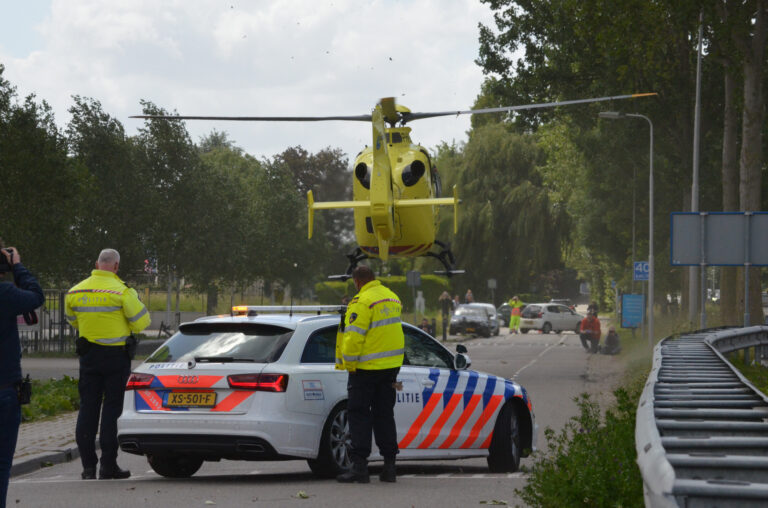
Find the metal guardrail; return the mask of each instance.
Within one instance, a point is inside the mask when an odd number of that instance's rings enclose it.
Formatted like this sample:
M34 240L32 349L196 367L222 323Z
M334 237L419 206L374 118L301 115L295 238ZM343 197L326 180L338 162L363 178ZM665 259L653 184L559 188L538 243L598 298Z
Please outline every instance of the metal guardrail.
M727 361L722 354L755 347L755 357L760 357L768 343L768 326L751 327L703 330L664 339L654 349L653 366L638 406L635 438L639 466L643 477L645 505L649 507L684 507L713 506L768 507L768 398L758 390Z

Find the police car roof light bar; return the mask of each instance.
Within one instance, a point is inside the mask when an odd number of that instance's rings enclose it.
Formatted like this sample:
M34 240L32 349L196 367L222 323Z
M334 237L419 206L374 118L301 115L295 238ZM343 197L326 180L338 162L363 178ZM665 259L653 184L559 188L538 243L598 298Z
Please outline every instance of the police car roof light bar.
M319 315L323 313L343 313L346 309L346 305L309 305L287 306L262 306L241 305L232 307L231 315L241 315L254 316L266 313L275 313L288 312L291 316L295 313L315 313Z

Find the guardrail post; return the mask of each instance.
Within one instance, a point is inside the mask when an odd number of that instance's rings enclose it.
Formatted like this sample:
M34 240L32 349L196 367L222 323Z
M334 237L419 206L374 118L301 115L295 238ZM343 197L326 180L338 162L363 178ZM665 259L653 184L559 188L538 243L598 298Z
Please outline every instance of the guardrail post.
M750 363L750 350L749 348L745 348L744 351L744 363L745 365L749 365Z

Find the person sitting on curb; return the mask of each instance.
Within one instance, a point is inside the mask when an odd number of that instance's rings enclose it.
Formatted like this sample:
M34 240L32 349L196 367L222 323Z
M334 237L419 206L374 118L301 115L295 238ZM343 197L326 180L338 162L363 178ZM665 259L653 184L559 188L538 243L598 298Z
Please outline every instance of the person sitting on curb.
M583 347L589 352L594 354L598 352L601 333L600 323L597 317L597 312L593 307L588 310L587 316L582 320L580 328L581 330L580 337Z
M600 350L601 354L611 355L615 355L621 352L621 348L618 335L616 331L614 326L609 326L608 333L606 337L604 346Z

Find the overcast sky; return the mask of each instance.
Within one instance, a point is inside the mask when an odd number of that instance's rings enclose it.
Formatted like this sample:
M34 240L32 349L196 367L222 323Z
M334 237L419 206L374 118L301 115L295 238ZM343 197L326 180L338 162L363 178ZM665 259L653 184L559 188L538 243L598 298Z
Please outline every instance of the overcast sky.
M191 115L352 115L369 113L380 97L392 96L415 112L470 109L478 93L484 76L475 62L478 50L478 22L492 26L491 10L478 0L28 0L0 0L0 62L6 66L4 77L17 87L20 97L33 93L51 103L60 127L67 123L73 94L98 99L106 111L121 121L130 135L143 123L128 116L141 113L139 99L147 99L168 110ZM338 146L352 159L371 138L370 125L358 122L288 123L235 123L188 121L187 125L194 141L215 129L228 132L233 141L252 155L269 157L298 144L311 152ZM412 123L414 141L431 148L443 141L465 141L469 116L426 119Z

